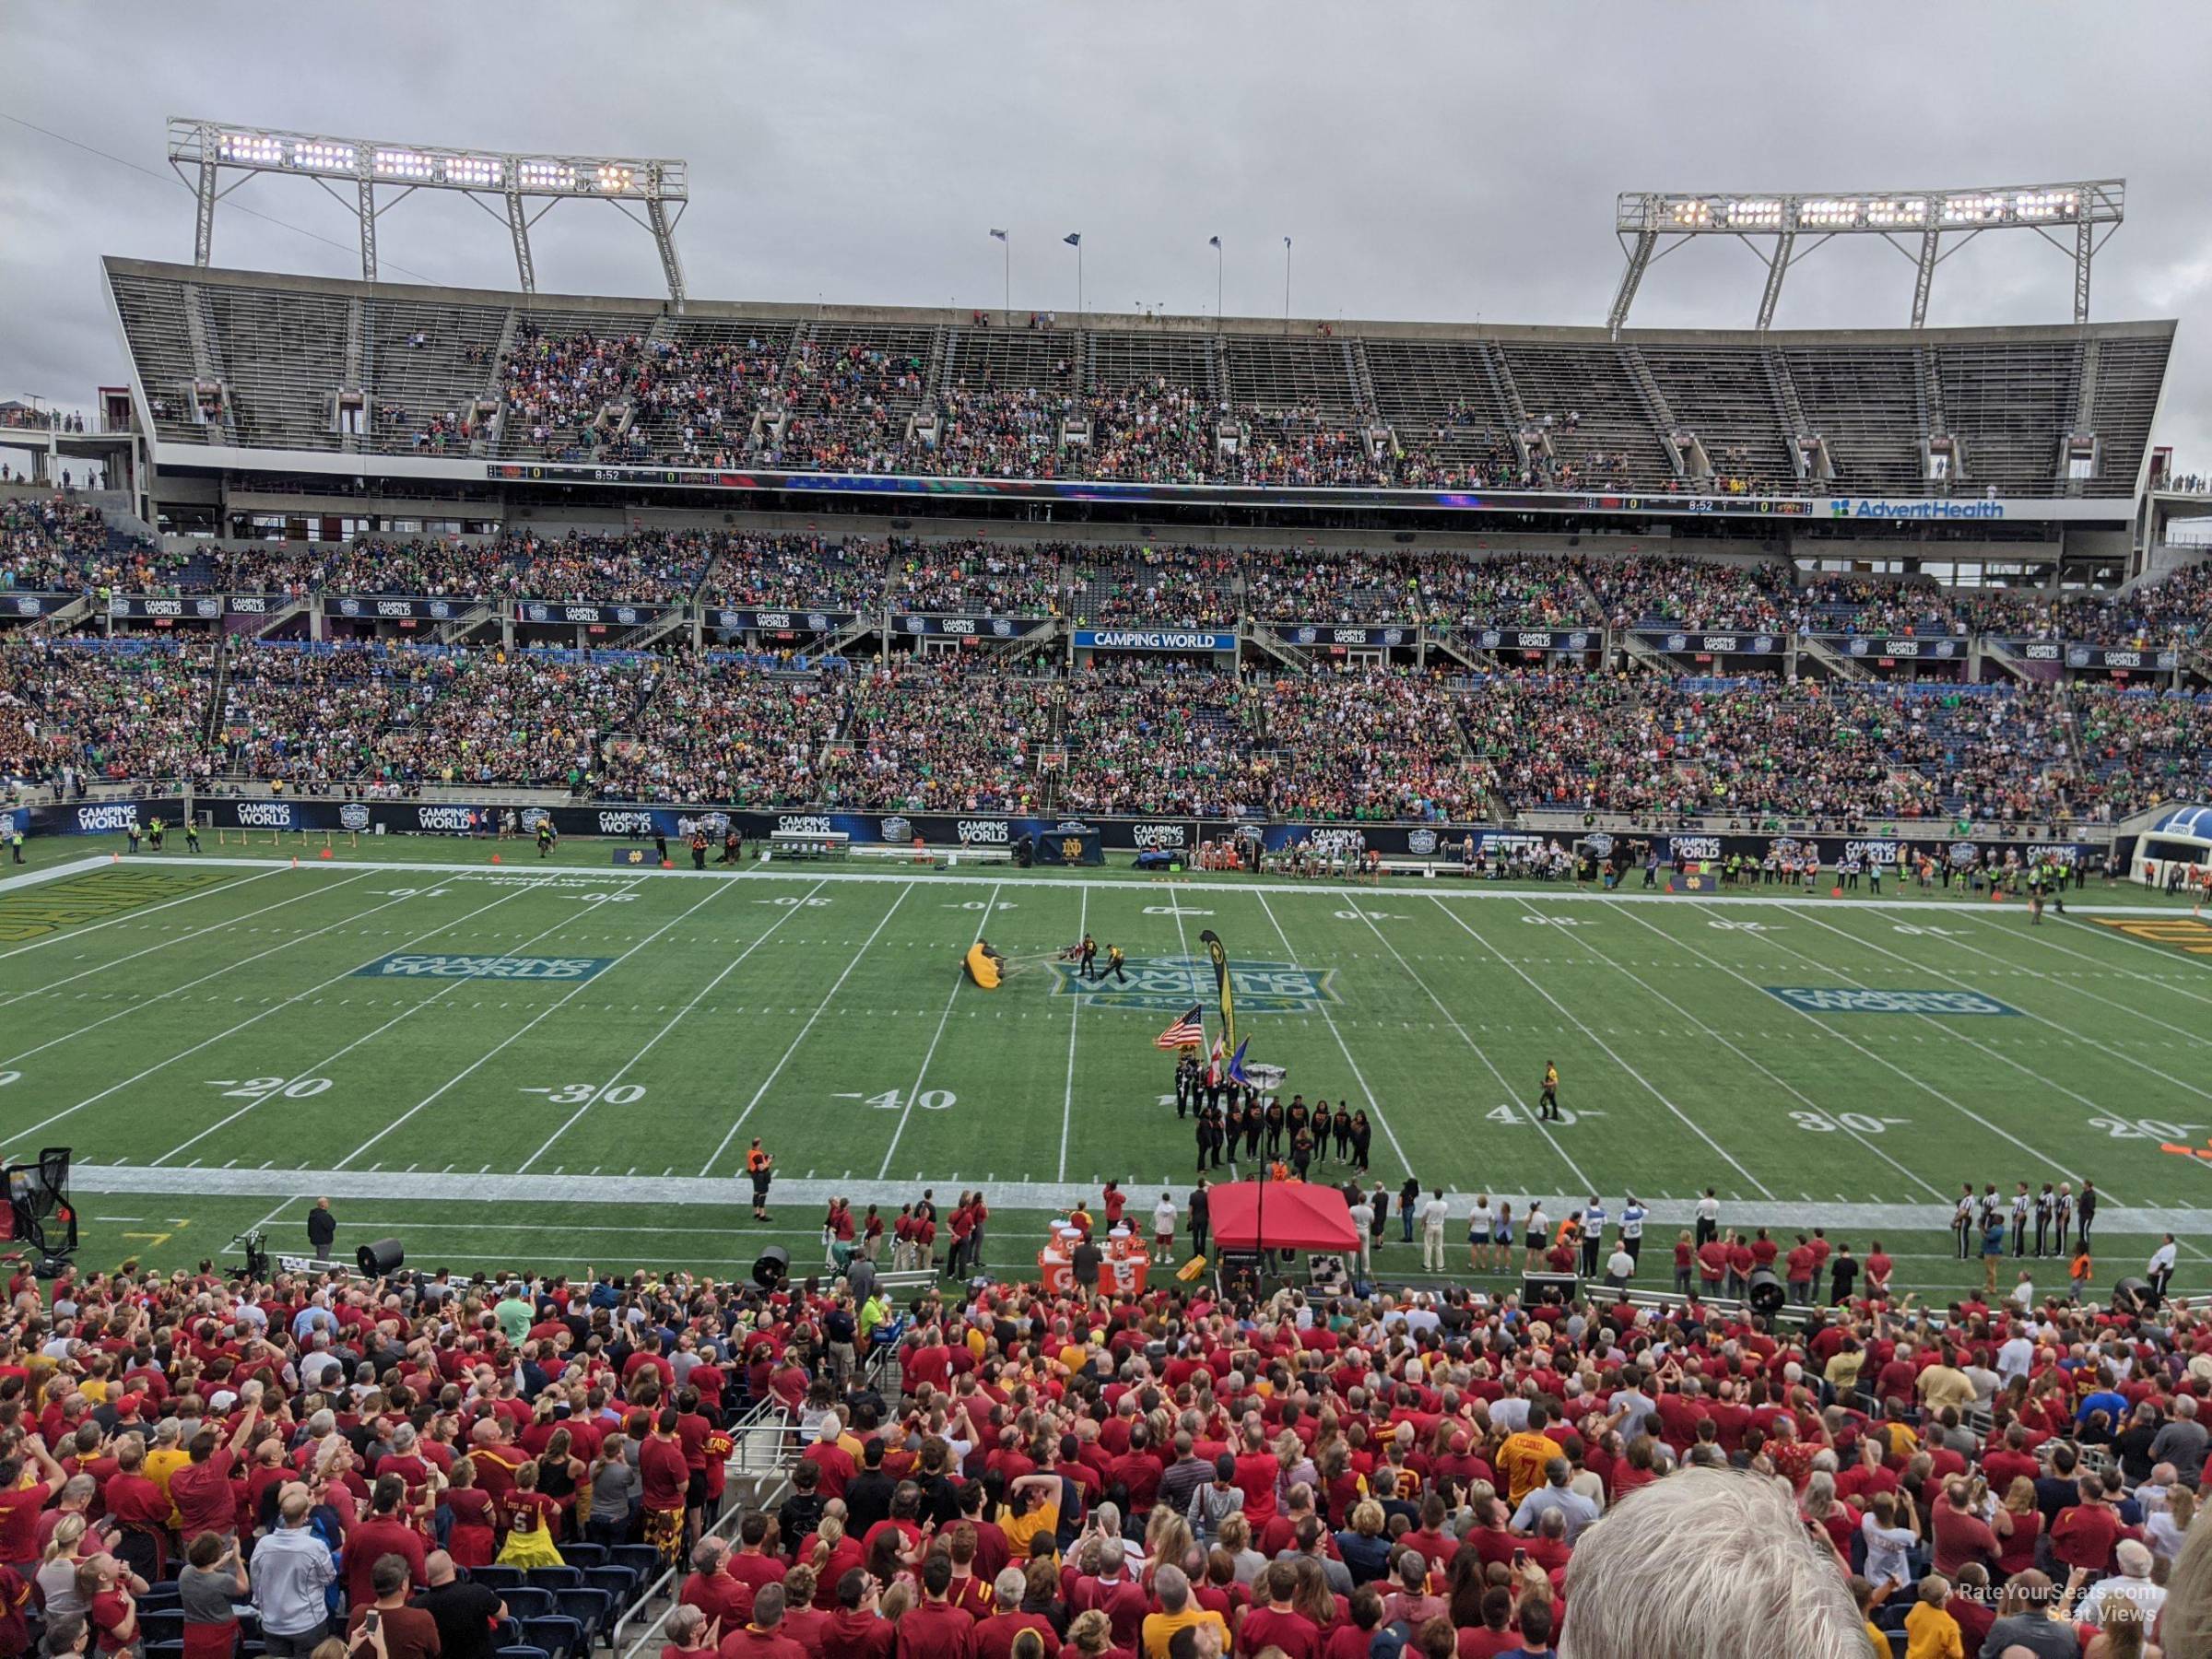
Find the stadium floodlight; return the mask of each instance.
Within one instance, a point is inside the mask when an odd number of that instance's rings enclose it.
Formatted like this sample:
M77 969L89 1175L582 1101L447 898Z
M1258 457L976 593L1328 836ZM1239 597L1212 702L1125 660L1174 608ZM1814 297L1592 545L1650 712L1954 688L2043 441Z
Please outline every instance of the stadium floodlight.
M2031 229L2074 259L2074 320L2088 322L2092 258L2124 219L2125 180L2112 180L1947 190L1843 194L1624 193L1617 198L1617 228L1628 262L1607 321L1615 334L1624 325L1640 282L1651 264L1692 236L1732 235L1752 246L1768 268L1757 321L1759 330L1770 328L1789 265L1836 235L1878 235L1912 260L1917 270L1910 326L1924 327L1935 267L1973 237L1995 229ZM2053 231L2068 225L2075 229L2070 245ZM1897 240L1916 231L1917 248ZM1957 238L1947 250L1942 244L1947 234ZM1813 240L1800 249L1800 232ZM1773 238L1771 256L1761 244Z
M607 200L653 237L672 300L680 311L687 296L673 233L688 203L688 163L675 159L490 152L263 129L188 118L169 120L168 159L196 194L194 264L210 264L215 205L253 175L309 178L357 216L364 280L377 280L377 220L418 188L463 192L510 228L522 289L536 291L529 232L540 218L563 200ZM354 200L347 203L334 182L349 178L355 183ZM224 184L224 171L241 175ZM379 185L393 193L379 201Z

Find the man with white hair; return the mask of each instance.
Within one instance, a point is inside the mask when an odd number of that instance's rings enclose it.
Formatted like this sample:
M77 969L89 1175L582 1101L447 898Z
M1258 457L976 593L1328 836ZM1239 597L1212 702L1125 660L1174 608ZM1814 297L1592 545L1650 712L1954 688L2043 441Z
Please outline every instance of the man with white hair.
M1583 1534L1568 1563L1565 1591L1571 1614L1559 1646L1559 1659L1702 1659L1711 1654L1786 1653L1793 1659L1865 1659L1865 1630L1829 1546L1811 1537L1785 1484L1730 1469L1691 1467L1630 1492Z
M2150 1582L2154 1555L2145 1544L2130 1538L2122 1540L2115 1550L2118 1575L2102 1579L2090 1588L2077 1610L2080 1623L2098 1624L2106 1607L2119 1599L2131 1602L2140 1610L2147 1625L2155 1621L2168 1596L2167 1587Z

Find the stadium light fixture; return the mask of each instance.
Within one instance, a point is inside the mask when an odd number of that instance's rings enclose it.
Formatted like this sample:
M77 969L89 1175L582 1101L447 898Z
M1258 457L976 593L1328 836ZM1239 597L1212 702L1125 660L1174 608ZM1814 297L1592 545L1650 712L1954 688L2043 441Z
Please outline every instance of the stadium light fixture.
M510 227L522 289L536 291L529 230L559 201L607 200L653 237L672 300L680 312L687 295L673 233L688 202L688 163L677 159L538 154L472 150L248 127L175 116L168 124L168 158L196 195L194 264L210 264L215 205L253 175L309 178L357 216L365 280L377 280L376 232L379 217L418 189L462 192ZM356 184L351 202L334 184L348 178ZM379 200L378 187L393 193Z
M2092 258L2124 219L2125 181L2111 180L1926 191L1842 194L1622 193L1617 199L1617 228L1628 262L1607 321L1615 334L1624 325L1638 288L1650 264L1693 236L1729 235L1751 244L1768 268L1756 326L1769 329L1789 266L1837 234L1879 235L1912 261L1917 271L1910 326L1924 327L1935 267L1974 236L1996 229L2032 229L2075 261L2074 320L2088 322ZM2069 225L2075 230L2070 243L2053 232ZM1917 247L1898 240L1917 232ZM1800 233L1813 240L1800 249ZM1773 238L1771 255L1762 244Z

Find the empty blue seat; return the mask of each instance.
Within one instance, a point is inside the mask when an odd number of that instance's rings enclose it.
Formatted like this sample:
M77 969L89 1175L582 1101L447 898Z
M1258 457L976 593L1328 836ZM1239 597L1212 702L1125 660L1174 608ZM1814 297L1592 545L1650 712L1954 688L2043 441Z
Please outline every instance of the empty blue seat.
M523 1586L527 1581L522 1569L509 1566L488 1565L482 1567L469 1569L467 1574L471 1581L498 1591Z
M665 1571L668 1564L658 1550L648 1545L620 1545L611 1547L609 1558L612 1563L628 1568L636 1575L640 1584L650 1584Z
M608 1558L607 1547L596 1544L577 1542L561 1544L560 1548L563 1558L571 1565L583 1571L606 1564Z
M574 1618L583 1627L587 1646L594 1644L601 1632L612 1622L614 1600L606 1591L586 1586L557 1590L554 1594L558 1613Z
M526 1583L535 1587L555 1591L580 1587L583 1582L582 1571L577 1566L535 1566L526 1570Z
M585 1567L583 1573L586 1587L599 1590L608 1594L616 1606L627 1607L642 1588L642 1583L629 1568L618 1565Z
M582 1627L574 1618L556 1614L524 1619L524 1624L525 1641L545 1651L553 1659L582 1659L587 1652Z
M500 1592L511 1616L518 1619L551 1616L558 1611L552 1590L517 1583Z

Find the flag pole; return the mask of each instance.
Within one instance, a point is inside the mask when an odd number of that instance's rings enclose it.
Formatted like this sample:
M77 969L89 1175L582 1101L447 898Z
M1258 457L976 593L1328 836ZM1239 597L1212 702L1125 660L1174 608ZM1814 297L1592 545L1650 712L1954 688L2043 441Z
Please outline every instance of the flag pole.
M1291 259L1292 239L1287 235L1283 238L1285 255L1285 280L1284 331L1287 335L1289 331Z

